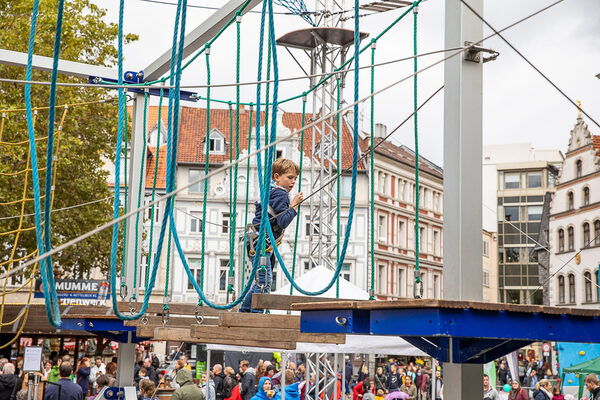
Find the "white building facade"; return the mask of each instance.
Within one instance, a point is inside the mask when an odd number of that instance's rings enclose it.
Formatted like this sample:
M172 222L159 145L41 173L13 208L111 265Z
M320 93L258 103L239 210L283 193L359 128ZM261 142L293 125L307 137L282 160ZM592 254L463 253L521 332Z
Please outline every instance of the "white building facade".
M600 258L600 137L591 134L580 114L571 133L565 161L560 173L558 184L551 205L549 228L549 241L551 249L550 260L550 275L549 296L551 305L565 305L597 309L599 300L598 271Z

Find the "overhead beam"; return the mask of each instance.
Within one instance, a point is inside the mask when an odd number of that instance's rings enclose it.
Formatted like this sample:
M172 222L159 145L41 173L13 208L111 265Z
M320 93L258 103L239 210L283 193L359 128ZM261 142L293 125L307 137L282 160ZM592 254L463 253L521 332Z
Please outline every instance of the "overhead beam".
M317 343L338 344L344 344L346 337L342 334L303 333L292 329L268 328L269 338L279 338L282 340L297 342ZM203 339L217 339L246 340L248 337L248 330L235 327L219 327L200 325L196 325L192 327L191 335Z
M191 32L185 36L184 43L183 58L186 58L205 45L208 41L214 37L225 24L235 17L236 11L244 4L246 0L230 0ZM171 60L171 49L169 49L147 67L144 70L144 80L149 81L156 80L169 71ZM250 0L248 6L242 11L242 15L248 12L261 2L261 0Z
M284 295L258 293L252 294L252 309L264 309L287 310L292 310L292 304L303 303L311 303L334 302L337 300L336 299L312 296ZM339 299L338 301L344 301L344 299Z
M115 69L83 63L63 60L59 60L58 67L58 73L86 79L90 76L100 76L112 79L118 79L118 71ZM24 68L27 67L27 55L28 54L4 49L0 49L0 64L20 67ZM49 57L34 55L32 63L33 69L43 71L52 71L53 59Z
M260 328L264 329L275 328L300 330L300 317L296 316L249 313L222 313L219 318L219 326L227 327L250 328Z

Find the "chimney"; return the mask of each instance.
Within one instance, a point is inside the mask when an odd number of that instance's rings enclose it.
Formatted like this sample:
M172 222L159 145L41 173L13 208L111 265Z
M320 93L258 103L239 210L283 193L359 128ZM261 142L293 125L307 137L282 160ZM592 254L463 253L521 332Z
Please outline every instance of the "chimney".
M377 138L383 139L384 138L387 136L387 126L384 124L380 123L376 123L374 129L374 137Z

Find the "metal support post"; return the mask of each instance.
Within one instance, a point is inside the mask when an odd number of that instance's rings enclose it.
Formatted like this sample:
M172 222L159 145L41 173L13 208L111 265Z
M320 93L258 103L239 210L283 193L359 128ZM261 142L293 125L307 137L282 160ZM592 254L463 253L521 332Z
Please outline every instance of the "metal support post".
M210 376L211 368L210 370L211 356L211 349L207 350L207 359L206 364L207 362L206 373L206 385L205 390L204 399L212 400L216 400L209 397L210 393L209 387L210 381ZM216 387L215 389L215 395L216 393Z
M482 133L482 62L467 61L462 56L448 59L445 63L444 136L444 270L443 291L444 299L481 301L483 274L481 266L482 248ZM466 41L475 42L483 37L482 22L457 0L448 0L445 4L445 46L450 47L461 47ZM444 398L448 400L481 398L482 365L443 363L444 381L453 383L444 387ZM483 12L483 0L471 0L470 4L479 12Z
M345 395L346 393L346 388L348 387L346 381L346 376L345 372L346 370L346 366L345 353L342 353L342 394Z
M337 385L338 373L338 354L334 352L334 368L333 366L334 372L334 381L333 396L333 400L337 400L338 398L338 389Z
M432 368L432 372L431 383L432 381L431 388L431 398L432 400L436 400L436 365L435 363L436 361L432 356L431 360Z
M38 398L39 400L39 390L41 379L41 375L36 374L34 377L34 388L33 399L37 400Z
M281 400L285 400L286 396L285 388L286 384L285 380L286 376L288 357L288 353L283 351L282 356L282 364L280 370L281 393Z
M320 375L320 367L319 362L320 364L320 353L316 352L318 353L315 353L315 390L315 400L319 397L319 387L320 387L319 383Z
M310 388L310 361L309 359L310 355L309 353L305 353L305 398L309 400L310 400L310 394L309 396Z
M134 365L136 360L135 351L135 343L130 342L132 333L128 331L128 343L119 343L117 365L117 386L122 387L134 385Z
M34 382L33 381L34 374L30 372L29 374L28 372L28 385L27 396L27 400L33 400L33 386Z

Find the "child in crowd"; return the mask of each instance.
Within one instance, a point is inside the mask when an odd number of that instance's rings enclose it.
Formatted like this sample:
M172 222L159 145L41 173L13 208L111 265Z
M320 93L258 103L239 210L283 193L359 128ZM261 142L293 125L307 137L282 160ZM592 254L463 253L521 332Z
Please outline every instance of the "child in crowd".
M256 279L246 296L240 308L240 312L253 312L260 313L264 311L251 309L252 293L269 293L272 282L272 268L275 262L275 256L273 252L273 246L278 246L283 237L284 231L297 215L298 208L303 199L303 193L297 193L290 205L289 193L294 187L299 171L299 166L292 161L284 158L279 158L273 162L271 183L268 207L268 217L276 243L270 243L269 234L266 235L265 250L265 260L261 260L264 267L259 269ZM257 201L254 220L252 222L253 232L249 236L247 243L247 250L252 263L256 253L260 253L260 249L255 248L258 242L258 232L261 222L263 205Z

